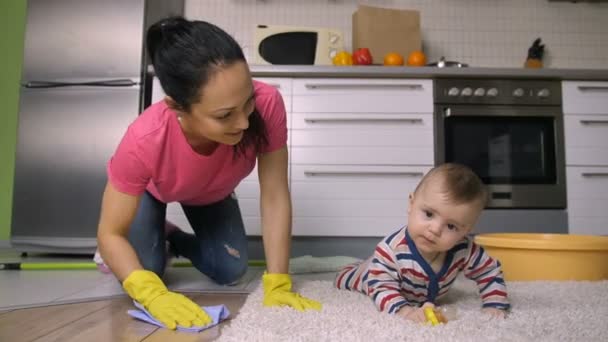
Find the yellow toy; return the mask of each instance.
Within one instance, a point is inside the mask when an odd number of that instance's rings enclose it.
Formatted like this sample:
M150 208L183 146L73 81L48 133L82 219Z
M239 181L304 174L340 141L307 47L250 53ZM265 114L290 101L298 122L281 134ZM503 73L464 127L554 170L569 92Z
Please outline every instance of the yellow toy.
M441 324L444 324L448 322L448 316L451 320L455 320L455 312L453 308L450 311L450 308L440 307L441 308L426 307L424 309L424 313L427 320L427 324L434 326Z

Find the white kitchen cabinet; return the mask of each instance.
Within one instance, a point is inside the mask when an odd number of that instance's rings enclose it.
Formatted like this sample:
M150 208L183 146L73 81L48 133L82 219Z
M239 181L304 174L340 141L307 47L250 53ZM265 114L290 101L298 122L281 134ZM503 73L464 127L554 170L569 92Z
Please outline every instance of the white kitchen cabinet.
M573 81L564 81L562 84L563 105L564 113L589 114L608 114L608 82Z
M297 236L356 236L381 237L405 224L407 216L407 198L422 177L434 165L432 80L386 79L323 79L294 79L292 99L291 162L291 191L293 206L293 234Z
M583 115L575 114L566 114L564 118L564 124L566 144L566 161L567 165L608 165L608 109L606 114Z
M295 164L292 166L291 183L294 221L292 234L302 236L383 236L403 225L407 215L408 196L415 188L422 177L432 166L385 165L381 166L361 165L339 165Z
M570 233L608 235L608 214L606 213L608 209L608 167L574 167L568 166L567 171L568 207L569 223L569 229Z
M360 79L352 78L344 79L320 78L318 79L295 79L293 83L293 105L292 109L294 113L362 113L366 114L393 113L432 113L433 109L432 88L432 80L384 79Z
M579 234L595 234L608 235L608 179L608 82L591 82L565 81L562 86L564 117L566 170L568 202L569 232Z

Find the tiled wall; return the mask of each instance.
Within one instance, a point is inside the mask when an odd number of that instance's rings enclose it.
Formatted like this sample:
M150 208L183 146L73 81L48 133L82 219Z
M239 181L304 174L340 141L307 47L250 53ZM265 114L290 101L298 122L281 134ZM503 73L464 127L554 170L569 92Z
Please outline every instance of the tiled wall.
M347 44L347 50L351 48L351 18L358 4L400 9L420 10L424 51L432 62L445 55L447 59L466 62L472 66L489 67L521 67L526 56L528 48L536 37L541 37L546 46L545 66L564 68L605 68L608 64L608 3L586 3L552 2L544 0L339 0L186 0L186 16L191 19L207 20L221 27L233 35L242 45L247 55L251 55L253 39L253 28L258 24L269 24L330 27L342 30Z

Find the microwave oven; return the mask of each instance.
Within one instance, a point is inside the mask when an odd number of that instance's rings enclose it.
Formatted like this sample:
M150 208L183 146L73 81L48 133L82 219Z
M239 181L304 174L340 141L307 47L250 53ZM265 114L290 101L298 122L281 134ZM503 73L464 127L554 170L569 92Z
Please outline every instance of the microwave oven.
M299 65L331 65L333 57L340 51L344 49L344 41L343 34L338 30L324 28L289 26L265 25L257 25L254 37L254 60L256 64Z

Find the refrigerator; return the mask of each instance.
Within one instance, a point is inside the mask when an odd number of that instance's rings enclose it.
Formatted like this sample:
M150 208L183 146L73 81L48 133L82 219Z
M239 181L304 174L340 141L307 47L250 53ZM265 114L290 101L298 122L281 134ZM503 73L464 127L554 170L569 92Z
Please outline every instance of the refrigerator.
M150 25L162 17L183 14L184 1L142 0L28 0L18 123L11 231L11 244L17 251L78 254L92 254L96 247L96 235L102 195L107 180L106 165L128 126L150 102L153 72L144 48L145 32Z

